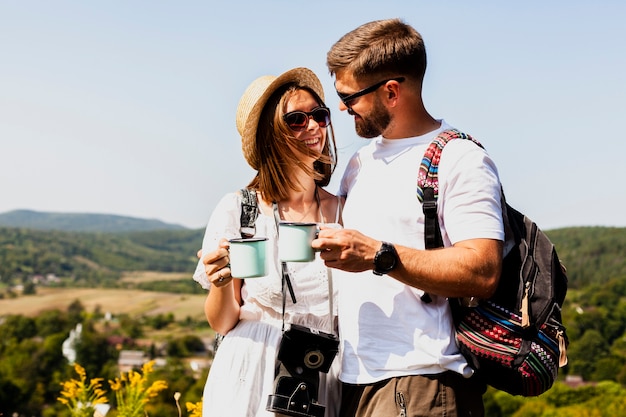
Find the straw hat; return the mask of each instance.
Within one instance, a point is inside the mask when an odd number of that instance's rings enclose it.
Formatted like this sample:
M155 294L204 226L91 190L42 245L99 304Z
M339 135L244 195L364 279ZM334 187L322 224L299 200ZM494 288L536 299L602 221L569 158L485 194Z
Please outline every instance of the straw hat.
M251 83L245 91L240 100L238 105L236 117L236 125L242 141L242 149L244 156L249 164L253 169L258 170L259 166L258 154L256 150L256 134L260 115L267 101L272 94L283 85L293 83L303 87L308 87L313 91L324 101L324 96L322 84L316 75L310 70L303 67L298 67L290 70L278 76L279 77L268 75L259 77Z

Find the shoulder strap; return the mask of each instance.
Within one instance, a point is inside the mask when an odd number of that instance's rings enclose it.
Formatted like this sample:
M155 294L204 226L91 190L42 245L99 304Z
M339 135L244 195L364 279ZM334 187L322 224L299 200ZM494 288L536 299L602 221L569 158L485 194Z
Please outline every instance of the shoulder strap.
M424 199L423 189L428 188L432 188L434 193L434 199L436 200L438 196L438 166L444 146L451 140L456 139L467 139L471 140L479 146L483 147L479 142L469 135L454 129L450 129L442 132L431 142L424 155L419 168L417 183L417 197L421 203Z
M240 221L240 231L242 237L253 237L256 233L255 221L258 215L258 204L256 190L245 188L241 189L242 201L242 207Z
M419 168L417 183L417 198L422 203L425 216L425 249L431 249L443 246L437 213L438 183L438 167L443 149L450 140L457 139L469 139L481 147L483 146L469 135L454 129L450 129L442 132L431 142L424 155Z
M417 198L422 203L422 207L425 217L424 240L425 238L425 249L431 249L443 247L443 241L439 224L437 209L438 187L438 166L441 156L442 150L449 141L457 138L464 139L468 139L474 141L477 145L482 147L482 145L470 136L455 129L450 129L442 132L431 142L424 155L419 168L417 183ZM421 298L423 302L429 303L433 300L428 293L424 293Z

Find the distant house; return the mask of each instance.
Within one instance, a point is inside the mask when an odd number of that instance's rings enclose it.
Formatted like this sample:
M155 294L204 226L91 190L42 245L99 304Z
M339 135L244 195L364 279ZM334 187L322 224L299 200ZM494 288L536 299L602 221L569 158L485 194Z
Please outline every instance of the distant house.
M582 386L591 385L597 385L595 384L597 383L593 382L584 381L582 376L576 375L567 375L564 382L567 385L571 388L578 388Z
M124 346L129 347L134 347L133 345L135 344L133 339L129 337L118 335L112 335L108 337L107 338L107 343L110 345L115 347L116 349L121 351Z
M38 284L46 285L44 284L58 283L60 282L60 278L58 278L55 274L51 273L49 273L45 275L45 276L41 274L36 274L31 277L31 281L35 284L40 285Z
M141 368L149 360L144 351L134 350L121 350L119 355L118 362L119 373L126 373L132 370Z
M54 274L47 274L46 277L46 282L49 283L58 283L61 281L59 277L58 277Z

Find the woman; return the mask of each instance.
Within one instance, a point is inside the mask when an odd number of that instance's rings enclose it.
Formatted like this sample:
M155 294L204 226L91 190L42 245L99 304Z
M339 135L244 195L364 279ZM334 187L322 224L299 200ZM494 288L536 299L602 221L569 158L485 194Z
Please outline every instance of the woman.
M283 292L281 264L277 257L278 238L276 213L281 221L313 222L337 225L340 221L341 201L323 189L329 182L336 163L336 148L330 123L330 113L323 101L323 87L313 72L305 68L295 68L277 77L269 76L260 77L247 88L240 100L237 112L237 128L241 136L243 153L249 165L258 172L247 187L256 190L259 211L256 223L256 237L268 237L268 276L243 280L230 275L227 239L240 237L241 192L225 194L212 214L204 236L202 254L194 279L209 291L205 304L205 312L209 323L216 332L225 335L215 356L204 391L203 416L275 416L266 409L268 397L273 394L277 351L281 340L283 322L297 324L327 332L336 329L336 311L329 312L329 272L319 257L308 263L287 263L296 303L288 296L283 314ZM335 365L328 374L320 374L319 403L326 406L326 416L334 416L339 394Z

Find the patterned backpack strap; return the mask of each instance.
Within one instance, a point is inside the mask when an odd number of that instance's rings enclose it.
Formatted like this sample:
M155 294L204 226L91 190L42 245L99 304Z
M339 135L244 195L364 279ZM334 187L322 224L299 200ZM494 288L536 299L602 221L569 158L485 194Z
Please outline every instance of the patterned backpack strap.
M253 237L256 233L255 221L258 215L258 204L256 190L245 188L241 189L242 201L242 207L240 221L240 232L242 237L246 238Z
M417 198L422 203L422 207L425 218L425 249L432 249L444 246L439 225L437 210L438 186L438 168L443 148L449 141L457 138L474 140L470 136L455 129L450 129L442 132L433 140L425 152L418 171L417 186Z
M442 132L431 142L424 155L418 171L417 188L417 197L420 202L424 202L424 188L433 188L435 202L438 196L438 167L440 160L442 151L445 145L452 139L468 139L474 141L477 145L482 147L481 144L469 135L454 129L450 129Z
M455 129L450 129L442 132L431 142L424 155L418 171L417 188L417 198L422 203L422 207L425 218L424 234L425 244L425 249L432 249L442 247L443 243L437 212L438 184L438 167L444 146L451 140L459 138L471 140L481 147L483 146L470 136ZM420 299L425 303L429 303L433 300L428 293L424 293Z

